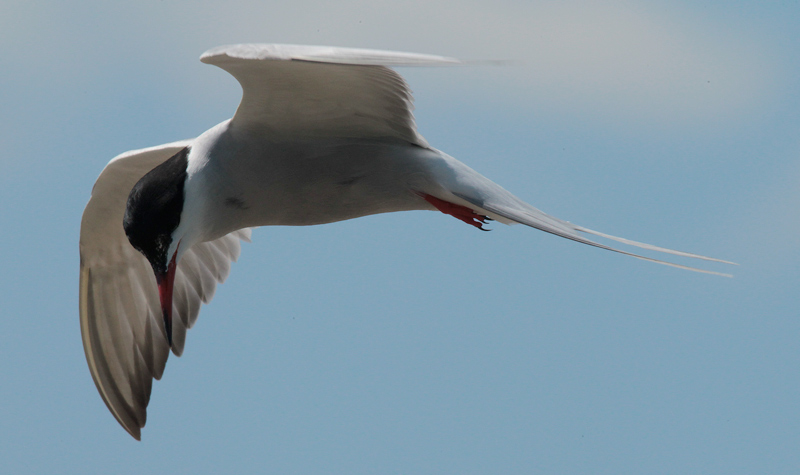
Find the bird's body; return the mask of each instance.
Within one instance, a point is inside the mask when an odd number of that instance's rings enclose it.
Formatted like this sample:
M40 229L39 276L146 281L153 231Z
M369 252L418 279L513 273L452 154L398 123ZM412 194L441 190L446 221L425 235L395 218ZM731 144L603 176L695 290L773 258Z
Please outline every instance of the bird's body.
M101 396L118 421L137 439L145 422L152 381L161 377L170 350L179 356L183 350L186 332L197 318L201 302L209 302L217 283L224 280L239 252L239 241L249 239L250 227L277 225L316 225L387 212L438 209L480 229L489 218L507 224L519 223L586 244L677 267L689 268L611 248L585 238L583 232L651 250L707 260L713 259L605 235L547 215L450 156L429 146L416 130L411 112L411 96L403 79L386 65L454 64L458 61L441 57L377 51L278 45L238 45L216 48L202 55L201 60L221 67L235 76L243 87L243 99L235 115L194 139L126 153L112 160L98 177L81 224L81 327L87 361Z
M198 210L198 215L215 217L199 227L207 234L197 237L203 241L215 239L239 228L273 225L312 225L329 223L378 213L422 209L431 207L413 191L427 189L431 179L429 172L442 157L437 151L404 143L373 139L329 138L310 140L283 140L279 137L266 137L238 130L228 120L206 132L190 150L187 202L203 203L212 209ZM194 195L213 198L193 200Z

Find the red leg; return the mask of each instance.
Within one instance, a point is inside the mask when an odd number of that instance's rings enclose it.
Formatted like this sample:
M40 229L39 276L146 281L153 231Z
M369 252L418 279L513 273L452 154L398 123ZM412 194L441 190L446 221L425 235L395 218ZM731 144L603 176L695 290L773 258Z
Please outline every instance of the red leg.
M437 198L428 194L420 193L420 196L443 213L450 215L464 222L484 231L490 231L487 229L483 228L483 224L486 224L486 221L491 219L486 216L475 213L473 210L464 206L448 202Z

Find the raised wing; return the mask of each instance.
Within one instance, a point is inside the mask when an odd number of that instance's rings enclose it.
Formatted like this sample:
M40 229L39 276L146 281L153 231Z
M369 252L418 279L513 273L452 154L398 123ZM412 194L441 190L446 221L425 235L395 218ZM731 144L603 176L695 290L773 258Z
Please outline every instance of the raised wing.
M122 426L137 440L146 421L146 409L151 394L152 380L161 378L169 354L155 279L149 262L129 244L121 223L129 191L144 174L191 143L183 141L152 148L128 152L113 159L102 172L96 182L82 218L80 238L80 323L85 354L94 381L106 405ZM187 329L193 325L198 315L201 302L206 303L211 299L217 282L222 282L228 276L231 261L237 260L240 250L240 240L249 240L250 229L242 229L216 240L195 245L185 253L177 268L173 294L173 351L178 357L182 353Z
M413 66L459 64L459 60L438 56L371 50L313 46L245 44L217 47L201 55L202 62L218 66L233 75L243 87L243 98L233 119L233 125L276 136L392 138L427 147L427 142L417 133L412 112L413 106L411 92L402 77L387 66Z

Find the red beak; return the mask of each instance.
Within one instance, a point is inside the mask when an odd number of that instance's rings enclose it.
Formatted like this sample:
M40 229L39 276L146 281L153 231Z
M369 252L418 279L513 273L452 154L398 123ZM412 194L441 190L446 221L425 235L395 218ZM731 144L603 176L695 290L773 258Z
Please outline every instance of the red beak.
M169 346L172 347L172 311L173 289L176 267L177 248L169 264L165 274L156 274L156 278L158 286L160 301L167 338Z

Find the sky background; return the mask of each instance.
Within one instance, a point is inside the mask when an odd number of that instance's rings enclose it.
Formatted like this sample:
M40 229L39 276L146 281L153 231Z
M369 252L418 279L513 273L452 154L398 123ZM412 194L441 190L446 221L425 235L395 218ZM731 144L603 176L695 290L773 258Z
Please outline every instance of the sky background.
M800 473L800 314L800 6L799 2L579 1L382 1L200 2L1 2L0 7L0 225L2 309L0 319L0 466L5 473L98 473L587 474L707 474ZM107 162L121 152L196 136L234 114L241 88L226 72L198 61L199 54L216 45L245 42L319 44L430 53L472 60L508 60L507 64L401 70L415 92L419 130L432 143L541 209L589 228L645 242L736 261L740 267L711 264L704 267L736 274L730 279L677 270L570 242L529 228L496 224L485 234L437 212L395 213L315 227L259 229L188 336L184 357L171 357L162 381L155 383L142 442L136 442L116 423L95 389L83 355L78 318L79 221L94 181Z

